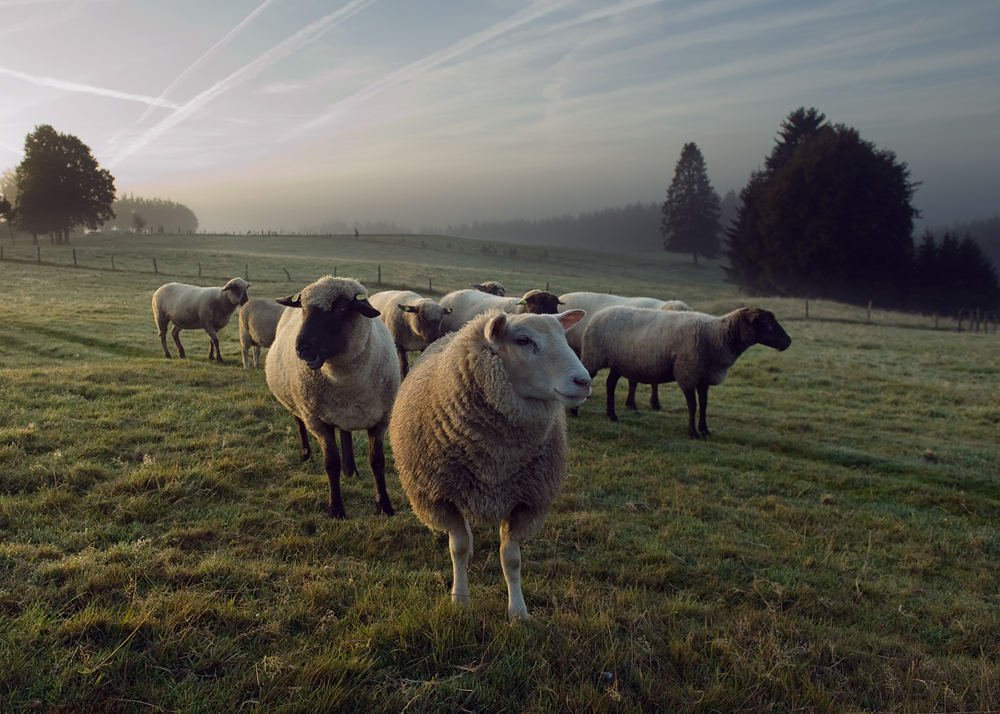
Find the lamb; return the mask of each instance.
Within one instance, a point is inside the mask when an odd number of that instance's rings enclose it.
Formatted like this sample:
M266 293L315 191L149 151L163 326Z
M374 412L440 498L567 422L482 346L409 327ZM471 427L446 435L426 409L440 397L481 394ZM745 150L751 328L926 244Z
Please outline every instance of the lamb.
M784 352L792 342L771 311L758 308L742 308L720 317L694 312L666 311L617 306L606 308L594 316L584 333L582 361L592 378L601 369L607 367L610 371L607 381L607 417L617 422L614 406L614 391L619 377L644 383L677 382L686 399L689 413L688 434L693 439L710 435L706 420L708 386L722 384L729 369L746 349L758 343ZM700 419L695 429L696 395L700 405Z
M321 447L330 489L328 513L331 518L342 519L346 516L340 490L340 472L343 465L344 475L357 474L350 432L367 429L369 444L369 463L376 482L376 513L395 514L386 491L384 472L384 439L393 402L400 383L400 373L391 334L368 299L366 289L357 280L327 276L306 287L297 295L279 299L279 303L290 308L281 317L272 346L265 360L266 381L274 396L292 415L299 432L301 462L311 457L307 430L315 436ZM339 459L334 430L339 430L344 459Z
M456 333L449 334L430 346L402 384L392 413L389 435L397 472L416 516L431 529L447 531L453 567L452 601L469 605L468 561L473 552L471 525L500 526L500 558L508 590L508 614L512 619L529 617L520 586L520 544L538 532L565 479L567 451L564 406L579 406L590 393L590 378L562 334L584 316L578 309L555 315L511 315L496 310L477 316Z
M384 291L372 295L369 300L373 307L381 312L381 318L388 327L397 350L402 379L408 375L408 351L423 351L440 336L442 318L451 313L451 308L443 308L432 300L422 297L413 291Z
M253 353L253 360L255 369L260 369L260 356L262 348L269 348L273 343L277 326L282 315L287 308L283 305L274 300L255 298L250 300L241 308L238 320L244 370L249 367L249 355L252 347Z
M438 302L441 306L452 310L451 314L447 315L442 322L442 334L459 330L463 325L474 317L490 310L498 310L512 314L530 313L535 314L556 314L560 302L557 296L547 291L539 290L530 290L522 298L494 296L474 289L465 289L448 293Z
M571 292L560 296L559 300L566 305L566 309L582 309L587 312L587 316L566 333L567 341L577 354L581 354L582 339L587 325L598 310L615 305L626 305L631 307L683 311L692 311L691 307L679 299L665 301L649 297L624 297L612 294L591 292ZM635 394L637 382L629 380L628 387L628 395L625 405L628 409L636 410ZM650 404L654 411L660 410L657 384L652 384Z
M489 294L501 297L506 297L506 289L502 284L496 281L487 281L480 284L470 284L470 287L479 291Z
M173 321L172 337L177 346L180 358L185 358L185 352L179 337L180 330L203 328L210 338L209 360L222 361L217 332L228 324L237 306L244 305L248 299L247 289L252 285L241 278L234 278L222 287L201 287L173 282L163 285L154 292L152 299L152 307L161 342L166 358L171 358L166 342L166 334L169 323Z

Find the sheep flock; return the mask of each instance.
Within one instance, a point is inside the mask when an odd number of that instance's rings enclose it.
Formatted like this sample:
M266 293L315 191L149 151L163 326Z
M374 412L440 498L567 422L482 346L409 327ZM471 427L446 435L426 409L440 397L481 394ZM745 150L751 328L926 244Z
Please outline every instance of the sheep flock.
M363 431L368 435L368 465L373 475L375 514L395 515L386 487L385 439L389 440L393 464L414 515L429 529L446 532L453 571L451 599L462 606L471 603L467 570L473 551L472 527L500 527L500 562L508 591L508 615L512 620L529 617L521 586L521 544L539 532L565 478L571 440L567 439L566 412L576 417L598 372L607 368L606 416L615 422L614 391L621 376L629 380L628 408L633 408L636 384L652 384L654 409L659 407L656 385L676 381L686 399L689 438L709 437L706 416L708 386L720 384L741 354L757 343L783 352L792 342L771 311L746 307L720 317L698 312L682 301L587 292L558 295L538 289L511 298L496 281L482 281L434 300L408 290L371 293L356 279L325 276L290 296L249 299L249 283L237 277L219 289L169 283L154 291L152 306L161 346L169 359L166 336L169 323L180 357L186 356L177 333L184 329L204 329L210 339L209 360L222 362L217 335L237 309L244 368L259 367L263 347L265 380L275 399L289 412L296 427L301 462L311 459L310 435L319 444L329 485L328 516L339 520L347 517L340 491L340 476L357 475L352 432Z

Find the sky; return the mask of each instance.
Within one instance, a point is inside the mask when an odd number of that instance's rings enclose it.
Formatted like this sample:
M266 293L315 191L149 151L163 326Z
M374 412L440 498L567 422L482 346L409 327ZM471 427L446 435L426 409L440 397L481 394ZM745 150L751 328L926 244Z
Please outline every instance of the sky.
M24 138L42 123L81 139L114 176L117 191L185 203L208 231L295 230L329 221L391 221L412 231L477 220L535 219L663 200L684 143L695 142L703 153L710 179L719 196L741 189L770 152L782 121L797 107L813 107L906 163L919 186L913 200L928 227L1000 215L1000 3L995 0L849 0L802 2L783 0L148 0L0 0L0 173L22 161Z

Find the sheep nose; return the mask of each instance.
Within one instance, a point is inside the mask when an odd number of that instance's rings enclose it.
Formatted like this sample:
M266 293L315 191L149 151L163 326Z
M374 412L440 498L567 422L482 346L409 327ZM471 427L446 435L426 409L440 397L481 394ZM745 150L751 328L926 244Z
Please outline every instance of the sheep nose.
M574 383L583 388L590 386L592 381L589 377L585 378L581 377L574 378Z

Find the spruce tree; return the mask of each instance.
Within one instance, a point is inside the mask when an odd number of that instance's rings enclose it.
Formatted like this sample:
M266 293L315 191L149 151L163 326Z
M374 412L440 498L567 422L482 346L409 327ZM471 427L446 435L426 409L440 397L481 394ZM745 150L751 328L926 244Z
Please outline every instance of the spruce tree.
M721 227L719 220L721 213L719 198L709 181L703 156L696 143L685 143L675 169L675 175L668 189L662 209L663 216L661 229L665 238L664 247L669 252L691 253L696 266L699 254L713 259L720 250L719 234Z

